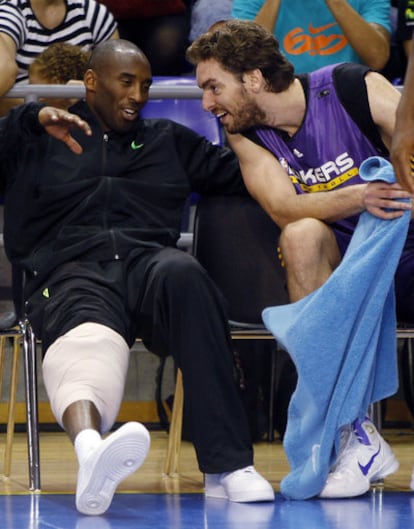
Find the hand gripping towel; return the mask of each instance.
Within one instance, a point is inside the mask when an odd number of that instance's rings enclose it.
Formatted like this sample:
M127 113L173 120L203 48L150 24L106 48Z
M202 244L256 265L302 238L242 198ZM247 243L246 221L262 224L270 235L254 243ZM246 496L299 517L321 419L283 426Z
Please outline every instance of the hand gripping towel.
M394 275L406 238L410 216L408 211L397 219L383 220L366 212L362 213L348 248L341 263L323 286L306 297L292 304L265 308L262 314L263 321L279 343L291 356L298 370L298 382L289 407L287 428L284 439L284 448L290 464L290 472L281 482L281 493L289 499L307 499L318 495L324 487L330 467L335 459L335 448L340 427L365 416L370 404L394 394L398 386L396 325L394 287ZM360 168L360 175L366 181L382 180L391 183L396 182L392 166L387 160L375 156L364 161Z

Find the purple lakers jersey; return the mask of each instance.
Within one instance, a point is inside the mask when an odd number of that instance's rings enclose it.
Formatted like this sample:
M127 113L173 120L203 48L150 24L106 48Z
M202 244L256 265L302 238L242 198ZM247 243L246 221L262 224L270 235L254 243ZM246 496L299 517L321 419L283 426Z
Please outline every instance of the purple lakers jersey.
M267 127L253 129L255 134L261 144L275 155L288 174L298 194L333 190L344 186L357 184L362 182L359 175L359 167L366 158L379 154L376 146L359 127L343 105L336 90L333 72L338 65L332 65L308 74L307 109L303 123L294 136L290 137L283 132ZM358 218L348 218L335 224L353 227Z

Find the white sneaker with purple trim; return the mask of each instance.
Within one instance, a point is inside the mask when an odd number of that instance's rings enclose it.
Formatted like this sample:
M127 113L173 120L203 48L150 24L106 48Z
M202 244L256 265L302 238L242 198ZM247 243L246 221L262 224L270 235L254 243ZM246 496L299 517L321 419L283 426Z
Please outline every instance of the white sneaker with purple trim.
M362 421L357 420L351 425L343 428L341 434L341 444L339 454L336 462L328 476L326 483L319 497L324 498L343 498L359 496L367 492L370 488L371 483L378 481L395 472L398 468L399 464L389 444L381 437L372 421L366 418Z

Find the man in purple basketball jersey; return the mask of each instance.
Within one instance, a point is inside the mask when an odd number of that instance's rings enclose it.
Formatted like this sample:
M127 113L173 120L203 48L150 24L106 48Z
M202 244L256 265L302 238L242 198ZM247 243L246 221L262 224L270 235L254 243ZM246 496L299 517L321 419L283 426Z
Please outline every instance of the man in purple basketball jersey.
M378 182L364 183L359 174L359 167L366 158L377 155L388 157L400 94L384 77L365 66L347 63L329 66L311 73L295 76L293 67L280 51L278 42L272 35L253 22L232 20L216 30L202 35L188 48L187 57L197 68L198 82L203 91L203 107L218 117L228 134L228 140L238 157L246 185L252 195L281 228L280 250L286 269L288 290L292 302L303 298L323 285L339 264L352 236L360 214L365 210L382 219L395 219L412 207L410 201L401 202L397 199L413 197L401 185ZM368 492L371 483L387 476L398 468L398 463L392 451L369 419L355 421L340 432L341 447L320 497L352 497ZM395 278L398 318L407 321L414 320L413 271L414 226L411 222L405 247Z

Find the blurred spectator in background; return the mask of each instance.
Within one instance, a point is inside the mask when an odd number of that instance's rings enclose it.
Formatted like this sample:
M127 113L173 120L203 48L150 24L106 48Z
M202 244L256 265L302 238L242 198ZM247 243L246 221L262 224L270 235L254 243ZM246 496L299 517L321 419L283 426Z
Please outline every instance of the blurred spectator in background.
M396 40L402 43L406 59L409 55L411 39L413 34L414 22L414 0L396 0L398 12L396 35Z
M224 21L231 18L232 0L195 0L192 7L191 18L190 41L194 41L199 36L209 30L210 27L217 22Z
M35 58L29 68L29 82L32 84L59 84L78 83L83 87L83 77L86 70L90 53L77 46L62 42L58 42L51 45L43 52ZM49 105L66 109L77 101L72 98L49 98L41 101Z
M29 68L29 82L33 84L65 84L73 80L82 81L90 54L78 46L72 45L67 43L59 42L51 45L46 50L36 57Z
M92 49L98 43L109 39L119 37L115 20L106 7L94 0L19 0L0 1L0 70L2 74L0 78L0 96L6 93L16 83L27 82L29 66L34 59L51 44L55 42L66 42L80 46L86 50Z
M98 0L111 11L117 21L121 38L128 40L139 46L148 58L152 66L152 73L156 76L178 76L191 70L191 66L185 61L185 51L189 43L190 21L192 0Z
M411 30L408 28L406 20L406 11L409 1L414 5L414 0L391 0L391 10L390 14L391 26L391 33L390 56L388 62L381 72L387 79L395 85L402 85L407 65L407 46L411 38Z
M296 74L314 70L329 64L341 62L353 62L365 64L376 70L381 70L387 63L390 52L390 35L391 31L390 20L390 0L313 0L312 2L300 0L233 0L232 16L239 19L254 20L275 34L286 57L294 65Z

